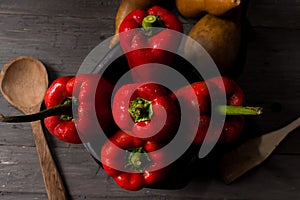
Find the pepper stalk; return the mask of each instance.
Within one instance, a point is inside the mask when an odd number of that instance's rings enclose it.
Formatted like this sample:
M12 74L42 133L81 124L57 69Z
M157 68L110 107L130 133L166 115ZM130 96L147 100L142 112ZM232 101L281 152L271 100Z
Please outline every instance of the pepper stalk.
M140 147L138 148L134 148L127 150L126 149L127 155L125 159L126 165L125 163L125 168L127 168L135 172L142 173L144 172L151 162L152 161L149 155L143 148L144 147Z
M142 98L139 97L134 100L130 102L130 106L128 110L128 111L135 122L139 122L144 121L151 120L152 116L154 115L152 107L152 102ZM221 105L217 106L216 112L222 115L261 115L263 112L263 108L259 107L241 106L224 105Z
M64 103L54 107L47 109L41 111L37 113L27 115L11 116L5 116L0 113L0 122L14 123L17 122L30 122L39 120L43 119L47 117L58 115L67 115L72 113L72 99L67 99ZM130 102L129 112L135 120L135 122L151 120L152 114L153 116L152 104L151 102L142 98L138 98L135 100ZM218 105L216 110L219 114L226 115L261 115L263 112L263 108L259 107L240 106Z
M219 114L226 115L261 115L263 112L263 108L259 107L241 106L222 105L220 105L218 106L217 107L217 111Z
M36 113L27 115L11 116L5 116L1 114L0 115L0 122L14 123L17 122L29 122L41 120L48 117L52 116L61 115L68 115L72 114L72 100L73 99L69 98L65 100L64 103L41 111Z
M158 27L165 28L165 26L163 22L160 18L159 16L149 15L145 17L142 22L142 27L147 30L148 29L152 27Z
M150 36L154 35L162 30L159 29L152 29L152 27L166 28L164 23L160 18L159 16L149 15L145 17L142 22L142 26L145 35Z

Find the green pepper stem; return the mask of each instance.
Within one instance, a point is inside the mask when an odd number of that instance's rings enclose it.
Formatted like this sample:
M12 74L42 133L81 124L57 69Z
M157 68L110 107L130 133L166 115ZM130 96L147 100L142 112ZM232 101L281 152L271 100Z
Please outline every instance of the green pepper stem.
M159 27L164 28L166 27L164 23L159 16L149 15L145 17L142 22L142 27L147 31L149 31L151 27Z
M157 21L157 17L153 15L149 15L145 17L142 22L142 27L146 29L151 28L149 27L153 27L153 24Z
M135 172L143 173L151 162L151 159L147 152L142 148L144 147L140 147L138 148L133 148L126 151L127 155L126 154L125 164L125 168L129 169Z
M130 114L134 120L135 122L139 122L144 121L151 120L151 118L153 114L152 106L152 102L142 98L139 97L134 100L130 102L130 106L128 110Z
M241 106L237 106L223 105L219 105L217 108L217 112L224 115L258 115L262 114L263 108L259 107L254 107L244 106L246 107Z
M34 121L41 120L47 117L59 115L64 115L71 114L72 112L72 100L68 100L64 103L57 106L46 109L41 111L37 113L27 115L11 116L4 116L0 114L0 122L6 122L10 123L21 122L30 122Z

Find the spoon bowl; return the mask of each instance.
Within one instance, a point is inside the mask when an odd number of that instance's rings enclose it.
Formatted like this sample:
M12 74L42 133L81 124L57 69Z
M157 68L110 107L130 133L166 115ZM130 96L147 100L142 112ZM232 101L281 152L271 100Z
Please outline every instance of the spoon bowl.
M48 76L45 68L41 62L31 57L22 56L14 59L7 63L3 68L1 74L2 79L0 79L1 85L1 90L3 95L7 100L11 104L16 107L20 110L27 114L34 112L39 111L43 98L48 86Z
M2 69L0 75L0 90L4 98L12 105L21 111L25 114L31 114L39 111L44 98L45 93L48 87L48 74L43 64L39 61L31 57L25 56L20 56L8 62ZM46 190L49 200L63 200L67 199L66 191L62 180L51 153L41 125L41 121L35 121L31 123L37 151L39 158Z

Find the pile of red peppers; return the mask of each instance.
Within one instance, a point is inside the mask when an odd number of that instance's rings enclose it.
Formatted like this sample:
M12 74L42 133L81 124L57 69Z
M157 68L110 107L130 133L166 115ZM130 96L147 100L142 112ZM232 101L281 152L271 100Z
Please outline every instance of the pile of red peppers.
M101 148L99 153L104 170L112 177L119 186L125 189L135 191L159 182L164 178L172 166L172 164L164 166L164 161L169 155L159 150L170 143L177 133L181 123L186 124L185 139L195 146L201 146L207 133L211 118L212 106L210 101L211 95L207 86L213 87L215 95L224 95L227 99L227 105L220 105L219 114L227 116L224 125L220 130L221 134L217 137L208 138L207 142L230 143L239 137L243 129L245 119L243 115L261 114L260 108L242 107L244 100L243 91L235 81L226 77L217 77L203 81L199 81L173 91L162 85L151 81L142 82L143 78L150 80L157 75L154 70L144 70L134 76L132 83L117 88L107 80L97 74L88 74L60 77L51 84L44 99L47 110L27 117L27 122L43 118L45 126L52 135L65 142L79 144L87 138L91 138L100 132L95 127L100 126L109 139ZM182 25L175 15L163 8L155 6L146 11L138 9L129 14L124 20L120 27L120 32L124 33L120 39L120 44L124 51L130 68L132 69L144 64L153 63L169 64L174 55L160 49L171 44L172 48L178 48L179 42L168 38L168 32L163 30L159 32L151 32L151 27L161 27L179 32L183 32ZM7 117L5 121L26 121L21 117ZM126 35L126 31L135 29L135 33ZM112 94L115 88L117 93ZM147 48L138 49L146 46Z

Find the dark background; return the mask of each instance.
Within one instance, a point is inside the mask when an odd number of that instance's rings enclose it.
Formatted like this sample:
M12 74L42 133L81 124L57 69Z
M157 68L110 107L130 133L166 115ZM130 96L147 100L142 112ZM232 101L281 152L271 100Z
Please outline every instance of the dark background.
M42 0L0 0L0 67L13 58L22 55L32 56L42 61L46 66L49 73L50 82L61 75L74 75L84 58L94 47L114 33L114 19L120 0L114 0L54 0L50 1ZM187 186L179 190L144 189L138 192L129 192L119 188L92 159L82 145L70 145L59 141L48 135L50 145L70 193L74 199L211 199L300 199L300 133L299 129L289 135L265 163L230 185L224 184L214 170L204 172L201 166ZM246 93L247 103L251 105L259 105L265 108L265 114L257 118L250 118L253 128L253 136L265 133L281 127L299 116L300 112L300 45L300 2L296 0L250 0L248 8L247 17L252 27L251 38L248 44L247 55L243 72L237 80ZM6 124L0 123L0 199L47 199L46 195L30 125L26 124ZM0 96L0 112L8 115L21 114ZM187 33L195 21L181 18Z

